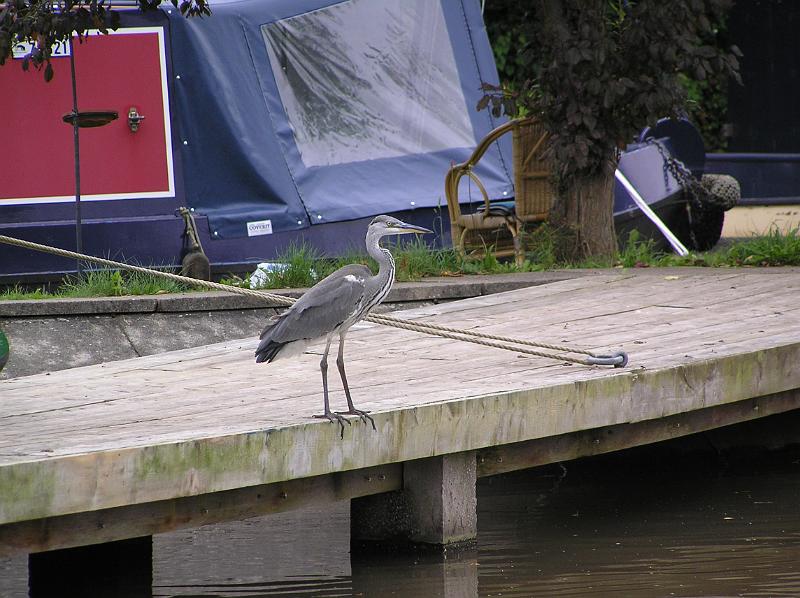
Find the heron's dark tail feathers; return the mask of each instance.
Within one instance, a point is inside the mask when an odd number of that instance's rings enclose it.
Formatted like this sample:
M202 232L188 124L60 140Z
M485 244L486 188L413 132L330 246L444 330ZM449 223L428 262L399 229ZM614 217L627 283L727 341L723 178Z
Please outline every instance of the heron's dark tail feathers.
M270 322L263 330L260 335L261 342L255 352L256 358L256 363L260 363L265 361L270 362L274 360L286 343L274 341L270 337L270 333L273 332L275 327L281 320L280 316L273 316L270 320Z
M280 343L265 338L259 345L255 353L256 359L256 363L266 362L270 362L274 360L280 351L285 345L287 343Z

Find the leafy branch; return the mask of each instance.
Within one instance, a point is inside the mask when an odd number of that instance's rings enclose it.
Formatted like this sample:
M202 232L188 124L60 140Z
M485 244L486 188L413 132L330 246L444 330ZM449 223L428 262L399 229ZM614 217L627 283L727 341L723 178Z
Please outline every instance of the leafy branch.
M740 51L734 46L725 49L714 43L718 23L723 22L732 0L676 0L666 3L625 0L594 0L578 3L561 0L540 0L529 5L524 22L517 21L516 39L525 40L523 47L516 48L516 64L523 66L524 76L516 77L517 84L483 85L484 96L476 107L512 117L537 114L550 134L550 145L557 171L557 179L568 186L580 179L597 176L615 156L617 150L631 140L639 130L663 117L683 114L688 96L682 78L704 81L712 77L729 76L738 81Z
M27 71L31 65L43 72L45 81L49 81L55 76L51 60L54 45L68 45L74 34L82 42L90 30L97 30L104 34L119 27L120 17L118 10L110 8L106 0L0 0L0 65L4 65L6 61L14 55L15 48L33 48L22 61L22 68ZM211 15L211 11L208 0L169 0L186 17ZM139 9L143 11L157 10L161 0L138 0Z

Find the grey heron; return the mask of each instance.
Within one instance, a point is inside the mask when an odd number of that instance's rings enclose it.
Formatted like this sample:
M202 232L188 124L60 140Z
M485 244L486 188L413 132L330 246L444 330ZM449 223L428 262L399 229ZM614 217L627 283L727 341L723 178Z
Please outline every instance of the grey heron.
M325 347L320 364L323 388L324 413L313 416L339 423L343 436L345 415L355 415L375 425L368 412L354 408L346 376L344 360L344 341L349 328L364 317L386 297L394 281L395 263L389 250L380 246L379 241L383 236L433 232L425 228L403 222L393 217L382 215L374 218L368 226L366 237L367 253L379 263L379 271L374 276L367 266L359 264L346 265L323 279L302 295L298 301L265 328L260 335L260 343L255 353L257 364L300 354L314 341L325 339ZM347 400L348 410L343 412L332 412L329 403L327 375L327 360L332 340L337 334L339 338L338 353L336 362Z

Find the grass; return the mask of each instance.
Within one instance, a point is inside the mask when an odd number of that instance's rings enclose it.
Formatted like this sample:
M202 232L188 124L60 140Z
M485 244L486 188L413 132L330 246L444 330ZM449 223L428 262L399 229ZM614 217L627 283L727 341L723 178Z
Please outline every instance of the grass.
M766 267L800 265L800 232L797 228L784 232L774 228L763 235L745 239L736 240L703 253L691 253L687 256L683 257L670 253L661 253L654 251L652 241L642 241L633 235L631 241L619 257L619 263L625 267L693 266L724 267L759 266Z
M69 276L52 291L46 288L26 289L18 285L4 290L0 292L0 300L32 300L66 298L105 297L110 296L143 295L184 292L190 289L187 286L155 275L132 272L122 272L115 270L85 270L81 276Z
M80 276L70 276L58 289L58 294L63 297L85 297L139 295L150 295L154 294L184 292L188 290L187 286L155 275L132 272L123 272L115 270L87 270Z
M28 290L18 285L14 286L4 290L0 294L0 300L37 300L54 298L55 295L41 288L33 290Z
M778 229L772 229L764 236L752 238L730 247L727 251L728 259L736 265L776 266L781 265L800 265L800 236L798 236L798 229L794 229L785 234L781 233Z
M397 281L412 281L431 276L458 276L466 274L493 274L548 270L560 268L655 267L678 266L735 267L744 266L800 266L800 231L796 229L784 232L774 228L761 236L735 241L705 253L692 253L685 257L656 251L652 240L641 239L635 231L630 236L622 251L613 260L599 259L570 262L559 259L559 236L545 225L526 235L527 259L520 268L512 260L500 261L488 250L479 258L464 258L451 249L438 250L429 248L421 239L391 247L397 267ZM0 300L41 300L55 298L142 295L188 291L189 287L152 275L105 270L86 270L81 277L69 277L53 291L43 288L31 290L16 286L0 292ZM307 245L291 245L275 259L282 267L266 274L265 289L309 287L345 264L358 263L367 265L374 273L378 265L368 256L355 251L335 259L323 257ZM229 277L221 282L240 286L249 286L249 278Z

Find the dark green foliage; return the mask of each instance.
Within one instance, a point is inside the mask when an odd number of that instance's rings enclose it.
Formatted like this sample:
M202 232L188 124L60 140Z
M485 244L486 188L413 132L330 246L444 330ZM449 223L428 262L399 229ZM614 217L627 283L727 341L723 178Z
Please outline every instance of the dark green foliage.
M1 371L9 359L10 349L9 344L7 339L5 335L1 329L0 332L0 369Z
M111 8L106 0L64 0L60 3L49 0L8 0L0 3L0 65L4 64L12 55L13 48L19 43L29 43L34 45L34 51L21 61L23 70L28 70L31 64L42 71L46 81L50 81L55 74L50 61L53 46L58 43L66 45L75 33L82 42L91 28L105 34L119 27L119 14ZM207 0L169 0L185 16L196 16L211 15L211 10ZM140 10L154 10L160 5L160 0L138 0Z
M551 149L556 165L556 177L561 189L568 188L580 180L601 176L608 162L616 160L617 152L645 126L654 124L659 118L684 113L688 94L680 78L701 82L718 74L738 76L738 49L724 50L713 44L717 23L723 22L731 0L677 0L666 2L619 0L539 0L517 15L522 17L511 33L512 38L530 40L521 48L503 50L503 66L513 63L515 81L512 86L486 86L487 98L478 105L514 116L527 112L539 115L552 135Z
M500 80L513 87L517 87L533 76L531 62L539 62L526 51L530 42L527 35L531 32L531 22L535 18L533 7L521 8L521 5L530 5L530 2L521 3L517 0L493 0L485 2L484 15L484 20L495 58Z
M702 81L695 80L681 74L680 80L687 93L687 102L686 109L689 119L699 130L705 143L707 152L713 152L726 151L728 144L728 135L725 130L725 126L728 119L728 89L729 85L727 73L716 73Z

